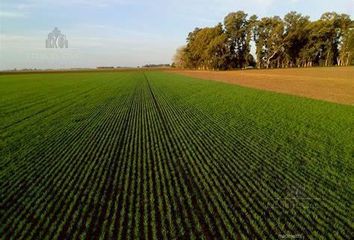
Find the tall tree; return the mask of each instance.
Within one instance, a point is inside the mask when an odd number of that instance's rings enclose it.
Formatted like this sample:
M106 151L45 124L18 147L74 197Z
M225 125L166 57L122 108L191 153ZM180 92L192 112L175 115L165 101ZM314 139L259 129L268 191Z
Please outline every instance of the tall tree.
M284 52L285 48L283 40L284 36L284 26L283 22L280 17L277 16L273 17L267 17L263 18L257 22L254 33L254 38L256 45L257 50L256 50L258 66L267 68L272 67L280 67L281 63L284 59Z
M286 56L286 66L289 67L296 66L300 65L299 56L301 51L308 42L308 35L309 31L307 27L309 25L310 21L308 16L303 16L296 12L291 12L286 14L284 18L284 41L283 39Z
M340 15L335 12L327 12L322 15L320 21L322 21L322 31L321 31L324 35L324 65L329 66L338 64L340 57L339 59L340 54L339 50L341 41L345 33L348 29L351 22L349 15L343 14Z
M227 51L228 53L227 37L225 33L221 33L220 35L214 37L207 47L204 58L205 57L207 60L207 67L208 69L219 70L224 70L228 68L227 61Z
M354 21L351 21L349 15L343 14L341 14L339 18L339 32L338 30L340 42L339 45L339 57L337 62L339 66L347 66L350 64L354 54Z
M186 46L180 46L176 51L175 56L174 54L172 61L173 59L173 63L172 65L177 68L186 68L187 66L187 61L185 52L186 50Z
M185 58L186 60L184 64L186 68L188 68L195 69L200 63L201 56L198 55L198 52L195 51L194 43L197 36L197 34L202 30L199 28L195 28L194 31L189 33L187 39L187 43L186 47L184 51Z
M219 24L214 27L208 27L200 29L195 29L195 31L189 34L187 41L187 46L185 50L186 57L188 58L188 66L193 68L204 69L214 69L225 68L226 64L225 61L227 53L226 36L224 32L222 24Z
M228 63L231 68L244 68L247 62L247 57L250 51L250 39L251 41L250 35L251 31L250 30L250 22L247 18L248 15L242 11L237 11L239 12L234 12L227 15L224 20L224 25L226 30L226 34L228 38L229 54L228 58L230 62Z
M343 38L340 51L340 58L339 65L343 66L354 65L354 24L351 24L353 25L349 28L348 29L343 36Z
M271 17L265 17L259 20L255 15L250 17L242 11L229 13L224 19L224 25L219 24L214 27L197 28L188 35L186 47L178 50L175 60L176 64L187 68L210 69L234 69L256 64L259 68L300 67L342 65L352 64L354 58L354 24L349 15L332 12L324 13L319 20L311 21L308 16L304 16L296 12L290 12L285 15L283 19L277 16ZM253 38L256 49L256 63L251 53L251 42Z
M323 54L324 60L324 64L323 62L321 63L325 66L330 66L336 64L337 58L339 55L338 44L339 46L339 39L337 35L338 21L338 14L334 12L327 12L322 15L320 21L322 21L322 34L323 32L325 38L324 41L324 56Z

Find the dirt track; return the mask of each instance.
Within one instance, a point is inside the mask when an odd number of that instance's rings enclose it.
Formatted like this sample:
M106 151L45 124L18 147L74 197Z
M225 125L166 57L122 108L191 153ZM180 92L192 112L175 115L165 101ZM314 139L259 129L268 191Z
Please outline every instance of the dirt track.
M333 67L331 68L282 69L260 70L249 70L227 71L194 71L190 70L172 71L173 72L196 78L220 81L254 88L267 90L318 99L339 103L354 105L354 67Z

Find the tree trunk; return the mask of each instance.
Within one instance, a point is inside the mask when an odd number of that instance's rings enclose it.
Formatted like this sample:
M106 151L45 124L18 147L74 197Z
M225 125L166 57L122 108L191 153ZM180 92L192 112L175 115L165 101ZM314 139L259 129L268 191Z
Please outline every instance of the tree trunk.
M350 65L349 64L350 59L351 55L349 51L347 55L349 55L347 57L346 66Z
M325 62L325 66L327 67L329 63L329 57L330 53L328 50Z

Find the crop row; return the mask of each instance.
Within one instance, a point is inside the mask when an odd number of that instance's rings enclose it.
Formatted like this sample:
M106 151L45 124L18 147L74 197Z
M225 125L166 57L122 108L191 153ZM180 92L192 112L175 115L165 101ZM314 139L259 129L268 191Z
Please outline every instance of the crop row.
M240 115L229 115L231 125L225 124L224 109L212 102L199 82L192 80L186 82L174 80L173 74L130 72L110 76L99 86L73 89L72 93L52 101L49 109L32 116L31 112L42 111L45 106L39 97L34 98L26 110L12 104L0 108L19 115L7 116L9 123L4 136L12 136L15 140L21 137L27 140L34 136L29 129L38 123L37 132L43 134L40 128L53 124L53 128L48 128L44 138L24 145L22 150L8 137L7 142L14 145L6 149L17 149L13 163L11 158L0 159L1 196L0 239L226 239L275 239L282 236L299 234L306 238L346 239L353 230L349 214L352 194L349 189L340 197L332 189L338 185L328 179L323 180L311 165L297 171L291 166L295 160L312 156L309 152L301 152L301 147L295 146L290 157L285 151L286 143L263 134L271 130L266 127L260 129L258 123L240 109ZM43 123L40 118L47 119L47 124ZM292 192L291 187L301 192Z

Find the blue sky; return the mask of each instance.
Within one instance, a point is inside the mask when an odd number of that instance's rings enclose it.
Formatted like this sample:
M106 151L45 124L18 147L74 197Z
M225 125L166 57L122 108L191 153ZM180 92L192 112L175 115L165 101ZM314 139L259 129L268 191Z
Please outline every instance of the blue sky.
M187 34L196 27L211 26L223 20L224 16L233 11L242 10L250 14L255 14L261 17L274 15L283 16L290 11L297 11L314 19L319 18L321 14L327 11L335 11L349 14L353 19L354 9L354 0L246 0L154 0L148 1L136 0L0 0L0 69L27 68L59 68L109 66L136 66L151 63L170 63L176 48L184 44ZM69 42L69 49L45 49L45 42L48 33L52 31L54 27L58 27L66 35Z

